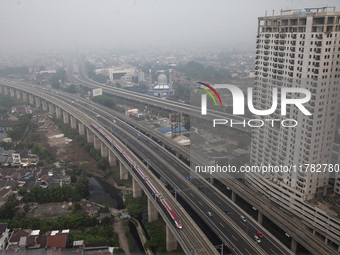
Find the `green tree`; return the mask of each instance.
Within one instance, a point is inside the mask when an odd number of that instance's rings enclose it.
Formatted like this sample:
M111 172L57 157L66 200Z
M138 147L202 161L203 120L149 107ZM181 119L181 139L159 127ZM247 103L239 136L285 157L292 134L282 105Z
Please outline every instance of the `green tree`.
M51 84L54 89L60 89L60 85L66 81L66 72L64 68L59 68L61 69L58 69L56 73L52 76L51 80Z
M105 169L109 168L109 163L107 158L101 158L99 161L98 160L96 164L97 168L98 168L102 170L107 170Z
M95 74L92 79L97 82L100 83L105 84L107 81L107 77L101 74Z
M21 187L18 192L18 193L20 196L24 196L27 192L27 188L23 187Z
M85 175L82 175L77 181L76 186L75 188L77 193L82 197L85 197L88 193L88 180Z
M67 92L68 93L77 93L77 89L75 85L73 84L70 85L63 89L63 91Z
M143 207L141 205L137 204L128 204L126 207L128 211L129 215L130 215L135 218L138 218L143 211Z

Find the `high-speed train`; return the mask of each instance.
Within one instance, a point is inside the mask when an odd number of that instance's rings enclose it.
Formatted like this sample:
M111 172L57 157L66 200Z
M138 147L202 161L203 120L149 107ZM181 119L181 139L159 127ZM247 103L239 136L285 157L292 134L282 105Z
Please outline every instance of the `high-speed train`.
M182 224L176 213L166 200L154 185L152 182L139 167L113 139L101 128L96 124L91 122L91 126L117 151L138 176L146 185L146 186L152 194L156 197L157 201L168 214L171 218L175 224L176 228L182 229Z

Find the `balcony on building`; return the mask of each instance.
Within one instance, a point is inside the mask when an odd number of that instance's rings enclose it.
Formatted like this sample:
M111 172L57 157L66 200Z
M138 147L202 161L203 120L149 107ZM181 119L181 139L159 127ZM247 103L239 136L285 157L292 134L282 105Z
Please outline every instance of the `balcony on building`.
M320 54L321 52L321 48L317 48L315 49L315 53L316 53Z

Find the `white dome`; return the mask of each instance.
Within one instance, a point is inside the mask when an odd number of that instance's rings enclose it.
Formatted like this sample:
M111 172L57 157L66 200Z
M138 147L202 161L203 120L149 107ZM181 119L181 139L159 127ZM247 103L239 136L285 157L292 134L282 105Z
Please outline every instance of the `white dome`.
M160 74L158 77L158 82L157 82L159 85L163 85L168 84L168 80L166 75L164 74Z
M169 90L170 89L169 85L165 84L159 84L157 85L152 89L157 90Z

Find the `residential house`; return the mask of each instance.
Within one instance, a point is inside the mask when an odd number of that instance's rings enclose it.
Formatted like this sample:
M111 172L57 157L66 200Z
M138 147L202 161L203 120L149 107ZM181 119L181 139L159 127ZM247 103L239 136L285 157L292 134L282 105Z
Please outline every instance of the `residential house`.
M8 200L8 199L12 193L12 191L10 187L8 187L0 189L0 202L4 202Z
M6 223L0 223L0 250L4 250L6 247L8 241L9 233L9 229L7 228L8 224Z

